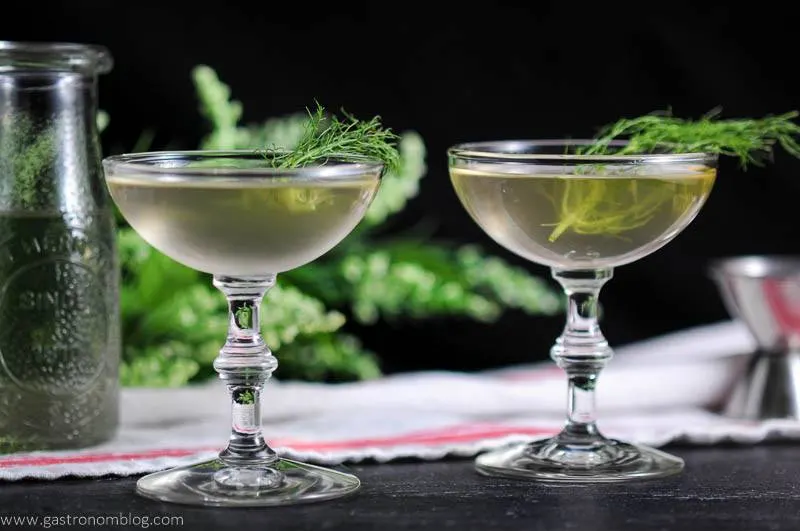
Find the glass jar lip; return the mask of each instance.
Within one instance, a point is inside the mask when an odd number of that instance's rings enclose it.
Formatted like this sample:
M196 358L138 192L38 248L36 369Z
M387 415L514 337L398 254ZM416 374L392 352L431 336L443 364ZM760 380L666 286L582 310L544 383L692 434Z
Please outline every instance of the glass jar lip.
M588 155L569 153L556 153L553 148L566 148L572 146L584 146L591 145L596 141L591 139L548 139L538 140L521 139L511 140L467 142L451 146L447 151L449 157L465 160L473 160L486 163L497 162L517 162L521 163L556 162L583 164L594 163L685 164L695 164L712 165L717 162L719 156L715 153L694 152L680 153L649 153L618 155L613 154L597 155ZM623 146L628 144L622 139L608 143L612 146Z
M0 40L0 73L14 71L34 71L59 70L74 71L92 74L104 74L110 72L113 67L113 59L108 48L102 45L81 43L63 42L15 41L6 41Z
M279 168L267 166L265 153L256 150L234 149L232 150L203 150L155 151L114 155L105 157L102 162L107 174L128 175L157 180L161 177L179 178L183 180L202 179L260 178L286 177L299 179L332 180L362 176L369 173L374 173L381 177L385 164L377 159L363 156L347 154L333 154L328 158L333 164L307 166L292 168ZM214 166L188 166L181 164L195 160L240 160L265 161L264 165L246 167ZM280 153L276 149L270 153Z

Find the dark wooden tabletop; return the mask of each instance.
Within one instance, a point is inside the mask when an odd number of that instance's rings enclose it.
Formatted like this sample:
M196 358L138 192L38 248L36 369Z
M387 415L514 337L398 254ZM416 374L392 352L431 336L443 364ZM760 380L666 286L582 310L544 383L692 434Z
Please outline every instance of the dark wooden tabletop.
M632 530L655 531L800 530L800 445L764 445L754 447L668 448L685 459L687 468L681 476L661 480L612 485L572 486L548 486L520 481L482 477L474 473L470 460L363 465L350 467L363 481L361 492L349 498L303 506L263 509L214 509L158 503L139 497L133 491L136 478L74 479L47 482L27 481L0 484L0 514L7 516L125 516L150 519L149 529L190 529L349 530L379 530L422 529L558 531L562 530L619 531ZM165 527L152 525L154 516L182 516L183 525ZM142 525L107 528L112 529L136 529Z

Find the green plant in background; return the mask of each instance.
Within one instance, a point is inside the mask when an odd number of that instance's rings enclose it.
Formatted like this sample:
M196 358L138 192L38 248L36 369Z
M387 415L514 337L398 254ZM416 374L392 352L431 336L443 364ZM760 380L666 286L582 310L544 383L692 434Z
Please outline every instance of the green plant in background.
M56 148L54 127L52 123L36 123L23 113L5 113L0 118L0 175L13 175L14 179L0 179L0 193L13 199L18 208L35 208L47 203L53 192L52 187L48 186L49 170L56 155Z
M378 193L361 225L333 251L307 266L279 275L277 285L268 292L261 314L261 325L266 343L280 355L279 378L320 381L366 379L381 375L378 357L364 347L359 339L347 330L348 319L366 326L379 320L418 319L457 315L481 322L494 322L506 309L518 309L531 314L555 314L562 309L561 297L542 280L495 257L486 257L477 246L459 246L424 239L413 233L387 236L377 234L388 217L402 210L417 193L426 169L424 140L414 131L405 131L397 136L400 161L385 174ZM228 325L226 302L207 276L179 264L149 246L120 219L119 248L123 271L122 305L124 346L121 380L126 386L177 386L215 376L212 365ZM210 133L201 140L200 149L260 149L277 146L293 150L309 122L321 116L298 113L255 124L241 124L243 108L210 67L200 65L192 72L201 112L210 124ZM101 116L101 125L108 123L108 116Z

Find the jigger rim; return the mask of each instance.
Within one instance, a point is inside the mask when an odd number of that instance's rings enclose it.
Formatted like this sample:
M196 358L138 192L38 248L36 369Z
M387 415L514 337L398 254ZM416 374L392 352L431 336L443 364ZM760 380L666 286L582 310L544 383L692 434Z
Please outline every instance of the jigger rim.
M766 254L764 255L748 255L717 258L710 263L709 270L711 274L718 277L737 278L752 278L756 279L771 278L786 278L800 276L800 255L784 255Z

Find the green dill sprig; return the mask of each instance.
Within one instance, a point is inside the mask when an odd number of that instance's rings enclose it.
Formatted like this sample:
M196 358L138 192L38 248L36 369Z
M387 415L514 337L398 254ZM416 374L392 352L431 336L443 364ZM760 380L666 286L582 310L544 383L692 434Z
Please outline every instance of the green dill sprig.
M328 117L323 106L318 103L314 112L308 110L309 118L302 136L292 151L278 151L269 155L274 166L280 168L295 168L322 161L330 157L353 155L377 159L383 162L386 171L394 172L401 166L400 154L396 146L398 136L388 128L382 126L380 117L376 116L367 121L362 121L342 109L343 119L335 115Z
M709 153L736 157L744 169L750 164L761 165L772 158L775 146L779 145L790 154L800 158L800 145L797 140L800 133L800 126L791 121L799 115L796 110L779 115L760 118L732 119L719 119L721 110L717 108L696 120L684 119L672 116L670 111L663 113L654 113L631 119L621 119L602 128L590 146L578 150L578 154L587 155L662 153ZM615 150L611 143L621 139L627 140L627 144Z

